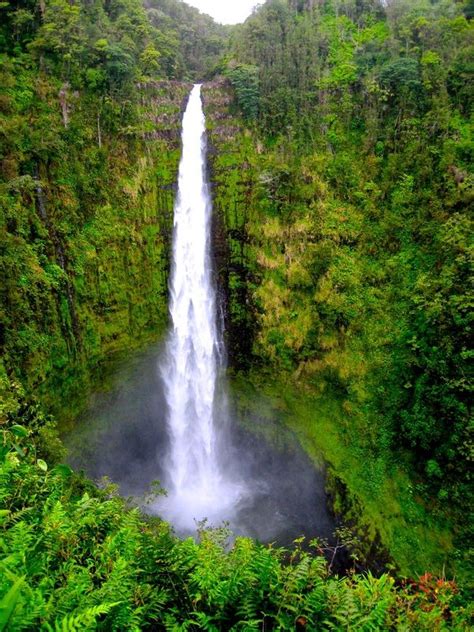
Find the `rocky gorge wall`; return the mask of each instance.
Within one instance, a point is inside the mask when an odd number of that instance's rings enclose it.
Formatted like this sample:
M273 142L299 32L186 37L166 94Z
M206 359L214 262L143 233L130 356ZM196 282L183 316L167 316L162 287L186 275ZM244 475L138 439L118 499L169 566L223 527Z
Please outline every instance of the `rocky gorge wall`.
M63 422L74 417L110 359L159 337L167 322L167 281L175 181L179 162L181 114L190 86L184 83L164 81L138 86L136 100L123 103L70 91L67 86L39 77L27 108L11 99L2 101L3 117L17 124L18 133L7 143L1 165L1 200L4 217L2 264L4 269L2 336L4 377L20 381L29 394L34 393L49 412L57 414ZM40 132L43 116L48 116L48 131ZM17 85L11 94L18 95Z

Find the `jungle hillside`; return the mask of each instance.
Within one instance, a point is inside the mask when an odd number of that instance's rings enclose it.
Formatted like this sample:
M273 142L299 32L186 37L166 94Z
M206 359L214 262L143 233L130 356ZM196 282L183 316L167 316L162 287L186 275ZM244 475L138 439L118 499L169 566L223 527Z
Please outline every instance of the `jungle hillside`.
M474 4L472 0L266 0L241 24L225 27L180 0L7 0L0 2L0 292L0 630L196 630L350 630L471 630L472 623L472 278ZM181 127L191 88L200 82L207 129L208 177L213 206L213 268L222 308L230 399L257 443L277 442L286 431L294 436L309 459L324 471L327 506L338 527L333 540L296 538L290 548L233 535L227 526L198 525L196 538L179 538L172 526L122 494L113 480L96 480L70 466L63 438L76 432L94 394L110 390L118 366L164 340L168 327L174 208L182 150ZM278 416L279 431L267 420Z

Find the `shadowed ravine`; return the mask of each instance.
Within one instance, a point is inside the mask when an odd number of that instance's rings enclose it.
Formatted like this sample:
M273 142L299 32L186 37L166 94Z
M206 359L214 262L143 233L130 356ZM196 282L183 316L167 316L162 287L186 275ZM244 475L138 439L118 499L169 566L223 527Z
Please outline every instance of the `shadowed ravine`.
M182 147L178 191L174 213L173 254L170 288L170 329L163 348L151 350L118 376L116 389L109 395L96 398L81 427L69 439L72 463L95 477L108 476L120 485L122 493L140 498L154 480L159 480L168 493L146 505L147 511L166 518L182 536L195 532L196 524L206 520L212 527L227 522L234 532L284 544L301 535L329 537L333 526L325 508L324 476L317 472L290 435L284 437L278 450L245 430L234 417L227 395L223 335L217 321L218 308L213 277L210 233L212 204L206 177L206 138L200 86L196 85L191 93L183 120Z

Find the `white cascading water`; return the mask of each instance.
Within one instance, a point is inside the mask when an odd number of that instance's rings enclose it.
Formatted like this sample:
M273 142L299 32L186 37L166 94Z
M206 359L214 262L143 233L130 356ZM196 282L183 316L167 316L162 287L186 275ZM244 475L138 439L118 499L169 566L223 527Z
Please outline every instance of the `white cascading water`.
M206 177L205 119L201 99L201 85L195 85L191 93L182 123L182 156L179 169L178 193L174 210L173 258L170 293L170 311L172 324L160 370L163 379L168 410L168 423L170 439L170 455L166 464L168 496L159 503L159 512L180 530L192 531L197 522L206 518L211 522L228 519L239 494L239 487L226 481L219 464L218 433L215 417L218 379L222 366L220 333L216 320L216 294L212 276L210 237L212 207Z

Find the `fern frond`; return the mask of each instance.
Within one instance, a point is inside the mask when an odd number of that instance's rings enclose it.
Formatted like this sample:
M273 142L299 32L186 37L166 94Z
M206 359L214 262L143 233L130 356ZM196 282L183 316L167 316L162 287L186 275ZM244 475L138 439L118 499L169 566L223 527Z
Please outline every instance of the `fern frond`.
M0 602L0 632L7 629L7 626L12 616L20 597L22 587L24 583L24 578L19 578L13 585L8 592L2 599Z
M109 614L112 609L121 602L115 602L117 603L103 604L91 607L82 612L69 614L59 620L55 620L54 632L82 632L93 629L91 628L99 616ZM49 628L48 632L53 629L54 628Z

